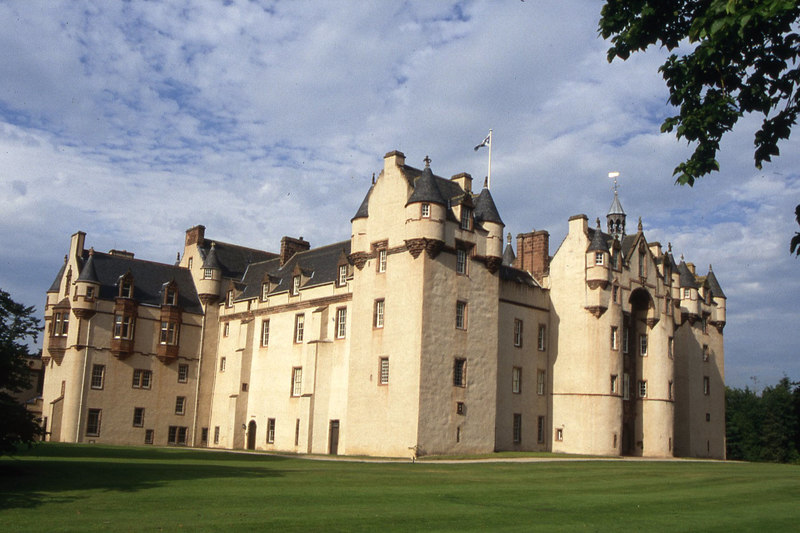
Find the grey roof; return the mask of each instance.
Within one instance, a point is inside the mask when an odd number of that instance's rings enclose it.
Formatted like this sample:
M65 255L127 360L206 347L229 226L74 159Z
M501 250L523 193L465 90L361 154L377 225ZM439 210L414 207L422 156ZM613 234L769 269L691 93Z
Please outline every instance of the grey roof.
M488 188L484 187L478 196L475 202L474 215L475 220L479 222L492 222L500 224L503 224L490 192Z
M690 271L685 261L681 261L678 266L678 270L680 274L680 283L681 287L692 288L698 288L698 284L694 274Z
M505 248L503 253L502 260L502 264L508 266L512 266L516 258L516 257L513 251L512 244L508 243Z
M374 190L374 183L373 183L367 193L362 202L355 215L351 220L351 222L356 219L360 218L364 218L368 217L369 212L368 211L369 200L373 190Z
M241 279L249 264L264 261L278 257L278 254L268 252L208 239L204 239L203 243L200 247L201 252L204 256L204 265L210 251L212 242L215 250L214 255L224 278Z
M216 243L212 242L209 250L206 254L202 266L203 268L216 269L223 269L219 262L217 258L216 251Z
M77 281L83 281L97 283L99 282L95 267L94 258L94 252L93 250L89 252L89 257L85 264L81 270L80 274Z
M64 262L59 270L57 275L47 292L60 292L60 285L64 275L66 267L66 257Z
M589 230L590 243L587 249L587 252L592 251L596 251L609 252L608 242L611 237L601 231L598 221L598 227L593 230Z
M709 265L709 271L706 280L710 288L712 293L715 297L726 298L726 297L712 269L711 265Z
M500 266L499 273L500 279L503 281L508 281L533 287L539 286L538 284L529 272L522 270L504 264Z
M429 167L426 167L419 176L410 181L414 189L408 200L406 205L417 202L425 202L434 203L442 205L447 205L446 200L442 193L435 177ZM453 196L447 196L448 200Z
M617 192L615 190L613 202L607 214L608 215L620 214L625 215L624 211L619 200Z
M261 286L268 275L271 282L276 284L269 294L275 294L288 291L291 286L291 281L297 265L310 278L303 287L307 287L335 282L341 258L349 255L351 244L349 240L304 251L298 252L281 267L279 259L273 259L249 265L242 279L244 290L236 299L243 300L261 297Z
M94 270L97 281L100 285L99 298L105 300L114 300L119 294L118 282L121 277L129 272L133 278L134 288L133 299L142 304L158 306L162 304L163 296L162 292L164 284L174 280L177 286L179 298L177 305L186 311L194 313L202 313L202 309L191 274L188 269L173 265L146 261L103 253L94 252L87 264L91 263ZM89 254L84 251L84 258Z

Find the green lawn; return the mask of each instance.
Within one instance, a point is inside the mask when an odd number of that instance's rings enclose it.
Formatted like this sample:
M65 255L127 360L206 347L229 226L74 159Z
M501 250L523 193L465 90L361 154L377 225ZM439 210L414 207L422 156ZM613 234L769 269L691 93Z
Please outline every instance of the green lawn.
M45 444L15 457L0 457L0 531L30 531L238 531L297 531L478 530L613 531L666 531L795 530L800 522L800 466L766 464L620 461L442 464L434 462L354 463L194 450Z

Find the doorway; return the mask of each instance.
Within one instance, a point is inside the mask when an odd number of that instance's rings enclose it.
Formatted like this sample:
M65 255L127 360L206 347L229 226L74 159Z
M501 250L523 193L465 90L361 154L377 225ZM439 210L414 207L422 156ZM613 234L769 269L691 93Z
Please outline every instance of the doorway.
M251 420L248 425L247 434L247 450L255 450L256 442L256 435L257 425L255 420Z
M338 454L339 428L340 425L339 420L330 420L329 433L329 454L334 455Z

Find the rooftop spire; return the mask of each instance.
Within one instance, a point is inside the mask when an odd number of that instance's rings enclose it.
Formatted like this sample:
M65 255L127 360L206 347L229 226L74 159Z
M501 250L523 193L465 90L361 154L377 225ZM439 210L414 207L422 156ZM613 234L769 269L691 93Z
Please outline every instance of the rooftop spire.
M614 182L612 189L614 193L614 198L611 206L607 214L607 223L608 233L616 239L619 240L625 236L625 225L626 215L622 207L618 197L618 188L617 177L619 176L619 172L609 172L608 177L613 178Z

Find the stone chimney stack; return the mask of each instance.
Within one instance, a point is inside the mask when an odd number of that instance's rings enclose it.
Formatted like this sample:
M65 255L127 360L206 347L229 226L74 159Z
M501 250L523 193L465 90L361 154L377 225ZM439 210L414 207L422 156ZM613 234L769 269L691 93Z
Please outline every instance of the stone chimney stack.
M202 246L204 239L205 226L201 225L198 225L186 230L185 242L185 246L188 246L196 244Z
M286 236L281 239L280 262L281 267L292 258L297 252L306 251L310 249L310 243L302 239L302 236L298 239Z
M517 256L514 263L514 267L531 273L537 282L541 283L543 278L549 271L549 233L544 230L541 230L517 235Z

